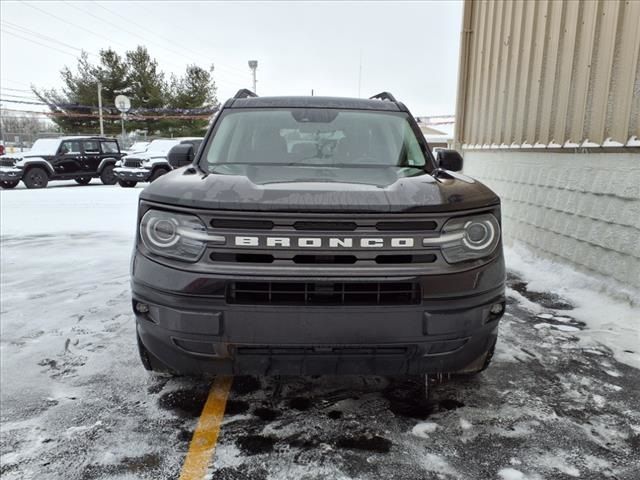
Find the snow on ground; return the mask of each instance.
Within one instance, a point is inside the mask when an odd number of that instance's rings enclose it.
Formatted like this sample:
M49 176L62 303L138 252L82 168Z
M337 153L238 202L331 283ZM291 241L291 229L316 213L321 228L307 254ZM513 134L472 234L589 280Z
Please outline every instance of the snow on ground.
M505 250L507 264L510 271L517 273L527 281L527 292L550 292L568 300L574 307L570 313L573 318L586 324L586 328L580 330L577 326L557 324L566 321L562 316L554 316L563 311L552 308L546 308L521 296L518 297L529 310L539 314L540 326L550 326L545 321L551 320L552 328L565 331L576 332L581 346L602 344L610 348L616 359L640 369L640 293L627 286L616 284L609 279L586 275L576 271L569 266L537 257L528 248L518 245ZM512 289L510 293L515 296L522 295ZM618 294L617 298L612 297L611 293ZM637 268L640 277L640 264Z
M492 367L477 377L453 379L434 388L430 401L421 398L420 379L364 377L235 378L210 475L216 479L480 479L503 480L640 478L640 372L637 368L637 306L608 297L597 281L574 273L566 267L538 260L525 250L509 249L508 305ZM37 191L20 189L0 192L1 274L0 295L0 474L3 480L176 479L195 424L210 384L204 379L171 379L146 375L137 357L127 278L139 190L95 185L80 187L68 182Z
M95 179L87 186L82 186L73 182L52 182L47 189L27 190L22 183L12 191L0 190L0 206L1 234L4 239L20 236L48 236L65 234L106 233L134 238L137 201L141 188L124 189L118 186L105 186Z

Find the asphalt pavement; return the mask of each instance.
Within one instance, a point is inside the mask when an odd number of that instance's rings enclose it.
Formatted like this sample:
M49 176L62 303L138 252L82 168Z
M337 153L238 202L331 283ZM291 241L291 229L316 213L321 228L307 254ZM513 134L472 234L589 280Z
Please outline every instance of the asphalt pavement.
M420 378L340 377L235 377L232 381L206 476L217 480L302 479L599 479L635 480L640 478L640 371L616 361L612 351L603 345L586 347L577 340L586 325L572 316L572 303L550 292L530 292L526 281L510 273L508 310L502 322L496 357L488 370L472 378L450 378L432 386L430 399L423 397ZM129 234L108 230L96 233L16 234L2 237L0 445L2 479L179 479L214 379L160 377L146 374L137 357L128 283ZM534 314L529 307L532 302L541 307Z

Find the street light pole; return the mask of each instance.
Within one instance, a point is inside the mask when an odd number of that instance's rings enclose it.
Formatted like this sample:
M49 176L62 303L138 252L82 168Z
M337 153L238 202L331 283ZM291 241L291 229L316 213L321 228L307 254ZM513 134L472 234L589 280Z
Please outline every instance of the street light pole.
M102 107L102 86L101 82L98 82L98 101L99 113L100 135L104 136L103 114Z
M257 90L257 85L256 72L258 65L258 61L256 60L252 60L248 61L249 68L251 69L252 73L253 87L252 92L257 93L256 88Z

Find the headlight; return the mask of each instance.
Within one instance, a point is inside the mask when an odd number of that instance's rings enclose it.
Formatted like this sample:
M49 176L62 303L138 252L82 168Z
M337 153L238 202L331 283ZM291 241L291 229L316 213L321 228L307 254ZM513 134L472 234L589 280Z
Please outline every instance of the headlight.
M444 225L443 230L441 249L445 260L450 263L454 263L486 257L494 251L500 240L500 226L497 219L491 213L477 216L456 218L450 220Z
M205 226L198 217L191 215L161 211L152 209L145 213L140 223L140 235L145 248L158 255L193 262L199 259L206 247L207 243L225 243L225 238L221 236L208 235Z

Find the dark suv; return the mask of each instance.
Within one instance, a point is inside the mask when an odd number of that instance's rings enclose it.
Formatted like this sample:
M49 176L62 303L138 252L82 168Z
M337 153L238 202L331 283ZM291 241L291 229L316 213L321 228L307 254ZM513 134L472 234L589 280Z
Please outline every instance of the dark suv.
M5 188L15 188L21 179L28 188L45 188L50 180L74 180L78 183L84 185L88 184L92 178L99 177L104 184L113 185L118 181L113 172L115 164L122 156L117 140L105 137L75 136L52 139L40 139L36 141L28 152L9 154L0 157L0 187Z
M443 150L434 158L412 115L387 92L368 99L317 97L258 97L244 90L223 105L191 166L172 171L143 190L140 196L137 240L132 263L132 292L141 360L147 369L182 373L251 374L427 374L479 372L488 365L495 347L499 321L504 312L505 267L502 250L499 198L486 186L460 173L462 159L456 151Z

